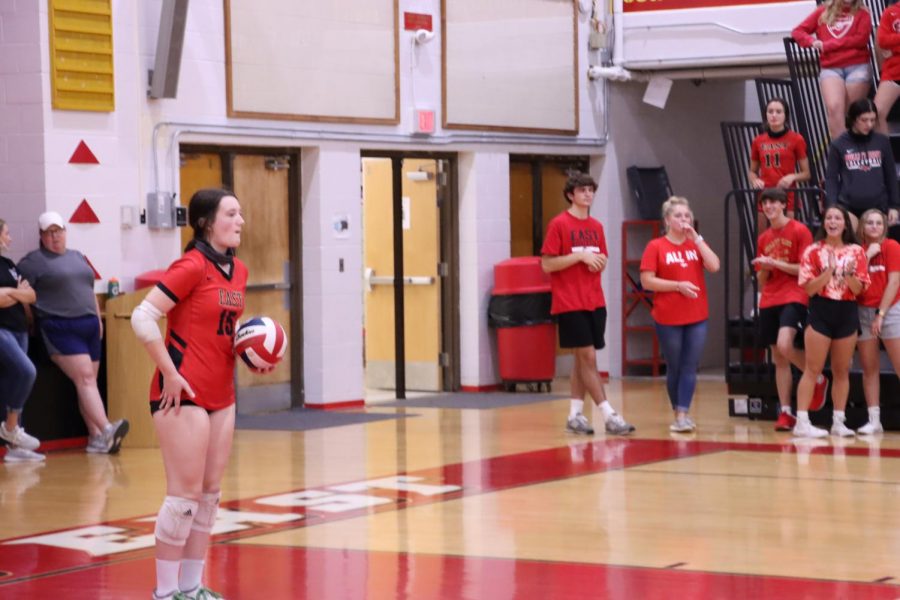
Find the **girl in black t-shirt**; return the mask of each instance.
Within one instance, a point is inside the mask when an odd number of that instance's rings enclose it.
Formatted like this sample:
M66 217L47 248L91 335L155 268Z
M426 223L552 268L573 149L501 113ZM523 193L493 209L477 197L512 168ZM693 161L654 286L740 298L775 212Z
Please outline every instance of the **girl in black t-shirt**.
M27 434L18 422L25 402L30 394L36 375L36 369L27 355L28 340L26 314L24 306L35 302L35 293L26 280L19 276L15 263L6 257L0 256L0 400L0 410L5 409L6 417L0 424L0 438L8 444L3 461L10 462L43 461L45 456L34 451L40 444L39 440ZM0 251L7 249L11 241L8 224L0 218Z

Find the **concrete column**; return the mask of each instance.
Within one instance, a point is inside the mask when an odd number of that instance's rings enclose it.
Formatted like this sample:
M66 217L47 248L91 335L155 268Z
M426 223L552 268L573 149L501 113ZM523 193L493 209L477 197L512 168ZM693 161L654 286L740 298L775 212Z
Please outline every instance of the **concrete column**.
M463 390L476 391L500 382L497 368L495 335L487 328L487 309L493 283L493 265L510 257L509 182L509 155L505 152L476 152L459 154L460 327L461 383Z
M301 151L303 258L303 318L305 403L309 407L333 408L364 403L363 369L362 232L360 185L360 154L358 148L328 147L305 148ZM349 217L350 237L336 237L332 223L337 215ZM342 259L343 271L338 268Z

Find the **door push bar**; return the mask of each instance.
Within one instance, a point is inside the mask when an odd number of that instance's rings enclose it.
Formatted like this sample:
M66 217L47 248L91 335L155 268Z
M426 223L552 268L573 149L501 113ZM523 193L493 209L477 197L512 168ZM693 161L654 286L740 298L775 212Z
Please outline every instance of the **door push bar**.
M375 276L375 271L371 268L366 268L364 278L366 291L371 292L374 285L394 285L394 276L390 275L380 276ZM401 279L405 285L431 285L435 283L435 277L431 276L406 276Z

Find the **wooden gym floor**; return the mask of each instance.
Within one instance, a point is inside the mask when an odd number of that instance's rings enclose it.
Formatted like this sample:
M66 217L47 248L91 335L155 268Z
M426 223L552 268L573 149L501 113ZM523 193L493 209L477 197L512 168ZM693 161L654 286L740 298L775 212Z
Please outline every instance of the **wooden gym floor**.
M679 598L900 599L900 434L886 434L871 441L793 442L789 434L773 432L771 423L728 417L724 382L702 380L694 410L699 432L689 435L668 434L669 415L662 381L613 381L608 387L610 398L639 429L633 438L571 436L563 431L568 401L559 400L492 410L398 409L370 405L368 411L415 415L406 418L303 432L237 431L233 458L223 485L223 500L207 568L207 583L230 599L436 599ZM50 453L46 465L6 464L0 467L0 599L149 598L154 581L152 522L165 490L159 451L125 448L119 456L96 456L73 450Z

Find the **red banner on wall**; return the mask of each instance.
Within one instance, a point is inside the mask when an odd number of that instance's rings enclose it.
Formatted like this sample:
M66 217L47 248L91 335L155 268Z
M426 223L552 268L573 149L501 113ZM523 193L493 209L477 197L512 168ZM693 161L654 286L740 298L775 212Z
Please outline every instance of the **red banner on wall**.
M668 10L678 10L702 8L753 5L764 5L778 3L796 2L798 0L624 0L623 12L628 13L653 11Z

